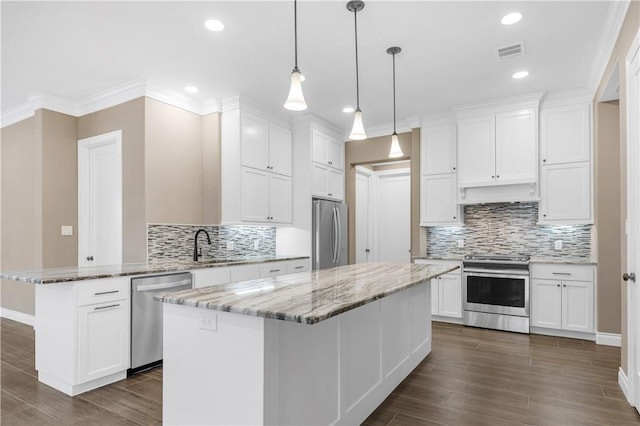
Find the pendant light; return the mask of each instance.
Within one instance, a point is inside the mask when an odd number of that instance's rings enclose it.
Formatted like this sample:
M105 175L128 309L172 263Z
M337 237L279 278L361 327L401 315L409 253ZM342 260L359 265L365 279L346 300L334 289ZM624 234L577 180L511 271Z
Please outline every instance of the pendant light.
M359 104L359 83L358 60L357 26L357 12L362 10L364 7L364 1L352 0L347 3L347 8L349 11L354 13L355 45L356 82L356 96L357 100L356 105L356 109L354 113L354 120L352 129L349 138L353 140L362 140L367 138L363 125L362 114Z
M393 133L391 139L391 145L388 157L393 158L403 157L404 154L399 144L398 137L396 130L396 89L395 84L396 80L395 75L395 55L401 52L401 47L391 47L386 50L388 54L392 55L393 61Z
M294 67L291 76L291 84L289 93L287 99L284 104L284 107L289 110L298 111L305 110L308 108L304 98L302 90L302 82L304 78L298 67L297 62L298 57L297 50L297 0L294 0L294 48L295 54Z

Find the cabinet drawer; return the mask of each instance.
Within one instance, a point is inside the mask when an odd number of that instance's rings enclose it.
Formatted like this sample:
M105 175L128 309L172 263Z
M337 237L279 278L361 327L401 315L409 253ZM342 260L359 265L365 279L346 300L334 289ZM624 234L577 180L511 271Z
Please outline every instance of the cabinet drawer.
M257 264L249 264L251 265L246 265L232 266L230 269L230 278L231 282L235 282L256 279L260 278L260 266Z
M102 303L130 298L130 278L108 278L106 279L81 281L76 284L78 289L77 296L78 306Z
M414 264L429 264L433 265L452 266L457 266L460 268L447 273L447 275L451 274L456 275L461 275L461 261L450 260L430 259L414 259Z
M260 265L260 278L271 277L286 274L287 272L287 267L286 262L268 262Z
M532 278L560 280L575 281L583 281L594 282L594 269L593 265L581 265L559 264L533 264L531 267L531 274Z
M199 288L229 283L231 281L230 276L230 267L213 267L211 268L206 268L194 270L192 271L193 277L193 288Z
M310 260L308 259L305 259L301 260L291 261L287 262L287 264L286 273L290 273L305 272L310 270Z

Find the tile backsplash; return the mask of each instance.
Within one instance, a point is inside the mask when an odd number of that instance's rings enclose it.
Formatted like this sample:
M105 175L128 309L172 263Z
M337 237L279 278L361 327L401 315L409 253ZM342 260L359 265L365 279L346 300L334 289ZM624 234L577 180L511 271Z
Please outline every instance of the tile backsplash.
M458 256L473 253L482 253L508 255L513 254L528 254L535 257L566 258L589 258L591 254L591 225L562 226L550 225L537 225L538 203L499 203L497 204L471 205L465 206L464 227L427 227L427 256L441 257ZM562 250L554 250L555 240L562 240ZM460 249L457 245L457 240L464 240L464 247Z
M174 260L187 261L193 259L194 241L195 233L200 229L205 229L211 237L211 245L207 244L206 234L201 233L199 237L199 245L202 249L203 259L255 256L275 256L276 250L276 232L274 227L244 226L189 225L158 224L147 224L147 258L150 263L165 260ZM227 241L233 241L234 250L227 250ZM258 240L258 249L254 248L254 242Z

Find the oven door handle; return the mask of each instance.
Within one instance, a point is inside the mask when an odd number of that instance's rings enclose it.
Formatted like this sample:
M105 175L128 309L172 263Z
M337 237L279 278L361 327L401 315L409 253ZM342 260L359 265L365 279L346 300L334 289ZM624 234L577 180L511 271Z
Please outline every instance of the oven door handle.
M463 271L465 276L492 277L515 278L529 278L530 274L528 273L513 273L513 271L508 271L510 272L505 273L505 271L495 271L479 270L467 269Z

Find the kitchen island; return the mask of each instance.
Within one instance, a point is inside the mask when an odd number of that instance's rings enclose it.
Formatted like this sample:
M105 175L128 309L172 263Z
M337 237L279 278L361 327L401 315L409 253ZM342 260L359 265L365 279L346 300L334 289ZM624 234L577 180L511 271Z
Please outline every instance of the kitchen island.
M431 351L430 280L457 267L434 265L373 263L347 266L184 291L157 297L164 305L163 423L168 424L360 424Z

